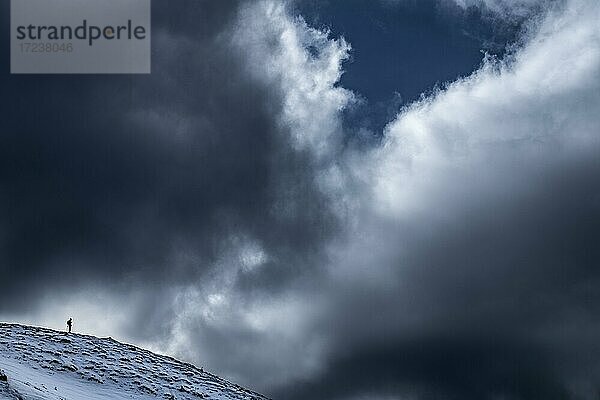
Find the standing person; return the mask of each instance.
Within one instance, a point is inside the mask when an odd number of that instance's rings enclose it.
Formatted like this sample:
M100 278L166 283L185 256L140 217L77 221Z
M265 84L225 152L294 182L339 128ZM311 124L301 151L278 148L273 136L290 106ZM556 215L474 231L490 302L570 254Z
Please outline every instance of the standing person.
M72 318L69 318L66 323L67 323L68 331L68 333L71 333L72 327Z

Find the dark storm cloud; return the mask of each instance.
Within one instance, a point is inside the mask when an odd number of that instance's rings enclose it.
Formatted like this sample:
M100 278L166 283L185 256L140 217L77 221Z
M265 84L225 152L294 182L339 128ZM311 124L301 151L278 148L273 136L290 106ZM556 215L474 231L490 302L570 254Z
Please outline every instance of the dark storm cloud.
M325 399L364 398L381 398L399 396L413 396L420 399L476 399L489 398L494 395L526 399L565 399L565 389L556 383L556 378L546 359L529 343L515 343L504 339L471 337L467 334L456 338L438 337L419 337L395 343L391 341L368 349L357 349L334 360L318 382L302 382L279 393L274 397L285 399Z
M291 274L306 255L318 252L317 243L329 234L333 221L312 181L310 155L292 150L273 117L281 103L277 93L253 82L243 70L241 60L221 33L230 27L239 7L236 2L207 2L188 1L175 3L153 2L153 74L146 76L29 76L9 75L5 64L2 73L2 131L0 151L1 255L2 274L11 277L12 285L1 292L2 311L29 307L38 297L33 294L64 286L118 284L139 286L159 282L193 281L199 277L227 246L227 236L233 233L253 236L277 258L286 259L278 267L277 274ZM304 204L289 215L273 212L273 203L285 201L285 191L302 193L294 200ZM2 38L2 51L7 51L8 35ZM8 15L8 2L3 2L3 16ZM177 256L186 252L191 255L182 261Z

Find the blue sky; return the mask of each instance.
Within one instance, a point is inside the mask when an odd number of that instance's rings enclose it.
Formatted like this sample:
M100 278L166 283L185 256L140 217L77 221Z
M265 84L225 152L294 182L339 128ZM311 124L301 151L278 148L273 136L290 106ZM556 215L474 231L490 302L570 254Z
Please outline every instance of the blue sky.
M400 106L418 100L421 94L431 92L434 88L468 75L480 67L485 52L500 57L504 55L506 47L517 40L522 19L507 21L493 15L487 7L472 7L464 9L453 3L431 0L414 2L349 0L344 2L330 1L302 1L297 3L296 10L313 26L329 29L334 37L343 37L352 44L351 58L344 65L344 74L338 84L354 91L366 101L358 110L354 109L351 117L358 118L370 128L379 132L398 110Z

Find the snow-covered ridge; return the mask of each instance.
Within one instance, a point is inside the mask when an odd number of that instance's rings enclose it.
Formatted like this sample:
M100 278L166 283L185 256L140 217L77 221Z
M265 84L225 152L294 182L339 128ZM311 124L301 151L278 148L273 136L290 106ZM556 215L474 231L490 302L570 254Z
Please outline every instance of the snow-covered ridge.
M78 334L69 334L49 329L0 323L0 399L46 400L145 399L223 399L267 400L264 396L227 381L194 366L183 362L107 338L100 338Z

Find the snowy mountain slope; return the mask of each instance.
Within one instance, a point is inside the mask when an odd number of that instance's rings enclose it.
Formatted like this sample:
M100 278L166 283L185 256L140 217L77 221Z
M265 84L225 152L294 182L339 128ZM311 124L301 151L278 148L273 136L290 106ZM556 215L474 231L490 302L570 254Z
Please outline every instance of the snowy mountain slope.
M0 399L48 400L163 399L266 400L266 397L231 383L194 366L110 339L77 334L68 334L48 329L0 323Z

